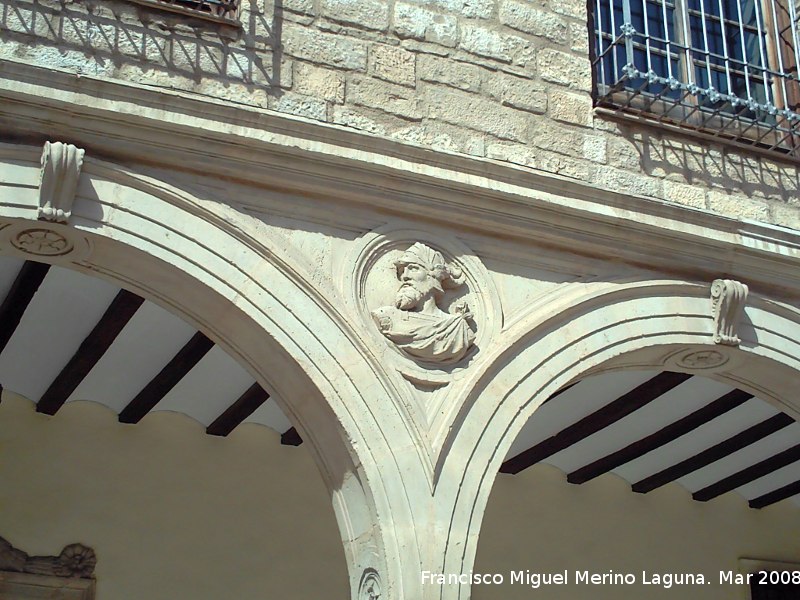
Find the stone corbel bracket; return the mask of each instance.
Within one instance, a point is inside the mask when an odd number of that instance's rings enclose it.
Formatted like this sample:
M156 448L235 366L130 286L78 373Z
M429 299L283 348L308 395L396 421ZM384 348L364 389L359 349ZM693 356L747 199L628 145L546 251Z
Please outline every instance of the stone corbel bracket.
M41 220L66 223L70 218L79 179L85 151L73 145L59 142L45 142L41 159L41 175L40 180L38 218Z
M738 346L741 341L738 335L738 330L742 317L748 294L748 286L738 281L727 279L715 279L711 286L712 311L714 322L714 342L721 345Z

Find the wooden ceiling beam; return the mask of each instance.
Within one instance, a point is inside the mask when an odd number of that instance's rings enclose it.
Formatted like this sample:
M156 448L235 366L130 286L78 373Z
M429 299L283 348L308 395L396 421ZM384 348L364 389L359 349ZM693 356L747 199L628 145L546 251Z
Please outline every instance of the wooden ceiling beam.
M123 410L119 416L119 421L123 423L137 423L162 400L165 395L197 364L215 344L204 335L198 331L175 356L137 395Z
M141 297L125 290L120 290L99 321L81 344L70 360L51 384L37 404L37 412L54 415L102 357L145 300Z
M748 501L751 508L760 509L795 495L800 494L800 480L799 480L768 493Z
M794 423L794 419L783 413L779 413L707 449L698 454L648 477L632 485L632 491L639 493L646 493L658 488L710 464L722 458L764 438Z
M570 473L567 478L570 483L582 484L671 442L735 408L752 398L752 395L740 390L733 390L694 412L664 427L658 431Z
M4 350L17 328L29 304L49 271L50 265L26 260L17 275L8 293L0 306L0 354Z
M258 383L254 383L205 430L207 434L218 436L226 436L230 433L266 401L270 396Z
M744 469L692 494L693 499L704 502L762 477L794 462L800 460L800 443L771 457Z
M290 429L284 432L281 436L281 445L297 446L301 445L303 442L302 438L295 428L291 427Z
M515 474L576 443L631 414L692 377L689 373L662 372L614 401L547 439L504 462L500 470L503 473Z

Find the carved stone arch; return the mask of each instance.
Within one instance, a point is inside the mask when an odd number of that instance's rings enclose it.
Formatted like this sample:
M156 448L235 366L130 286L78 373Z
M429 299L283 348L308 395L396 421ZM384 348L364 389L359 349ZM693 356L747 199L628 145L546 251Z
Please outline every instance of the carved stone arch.
M726 358L725 364L712 368L709 374L751 392L800 418L800 407L790 383L800 378L800 311L796 307L757 296L748 299L739 347L721 346L714 343L715 328L709 297L710 285L668 280L574 285L570 291L551 297L551 302L518 323L514 329L505 333L511 343L496 353L490 366L477 375L437 467L436 499L437 519L449 523L440 572L469 572L473 567L482 518L495 477L516 436L543 401L563 386L586 375L621 368L655 368L691 371L673 361L682 353L712 349ZM469 596L469 585L444 587L439 598L466 600Z
M385 599L418 595L418 576L400 564L403 559L419 564L419 545L414 528L395 524L413 522L413 508L402 490L419 485L429 491L430 468L411 419L393 399L397 395L381 368L325 292L314 288L301 261L255 233L253 223L229 207L201 201L164 183L88 156L84 158L69 225L37 221L40 148L0 144L0 168L10 174L0 184L0 251L76 269L112 281L160 304L203 330L282 401L282 408L302 432L330 490L345 549L354 599L366 569L379 574ZM34 230L66 240L57 253L40 252L25 242Z

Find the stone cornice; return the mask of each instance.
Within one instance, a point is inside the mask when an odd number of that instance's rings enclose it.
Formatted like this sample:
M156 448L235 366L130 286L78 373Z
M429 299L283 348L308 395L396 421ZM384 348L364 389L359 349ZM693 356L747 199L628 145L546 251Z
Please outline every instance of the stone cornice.
M414 219L429 219L494 236L511 237L599 258L603 257L698 278L727 275L774 294L800 295L800 231L739 220L645 198L597 188L583 182L489 160L435 151L338 127L199 96L82 75L7 60L0 64L0 124L6 141L40 142L54 138L81 145L93 156L124 163L150 163L162 168L186 170L316 197L330 204L355 203Z

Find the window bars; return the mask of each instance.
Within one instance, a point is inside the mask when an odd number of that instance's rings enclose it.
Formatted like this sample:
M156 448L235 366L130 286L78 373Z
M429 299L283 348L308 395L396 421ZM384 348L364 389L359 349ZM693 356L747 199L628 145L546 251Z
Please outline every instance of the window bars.
M201 16L213 20L230 23L234 22L238 15L238 0L132 0L138 3L184 14Z
M717 137L784 153L800 160L800 84L797 77L800 58L798 39L798 9L793 0L591 0L594 5L595 51L593 64L597 105L644 116L657 121L692 128Z

